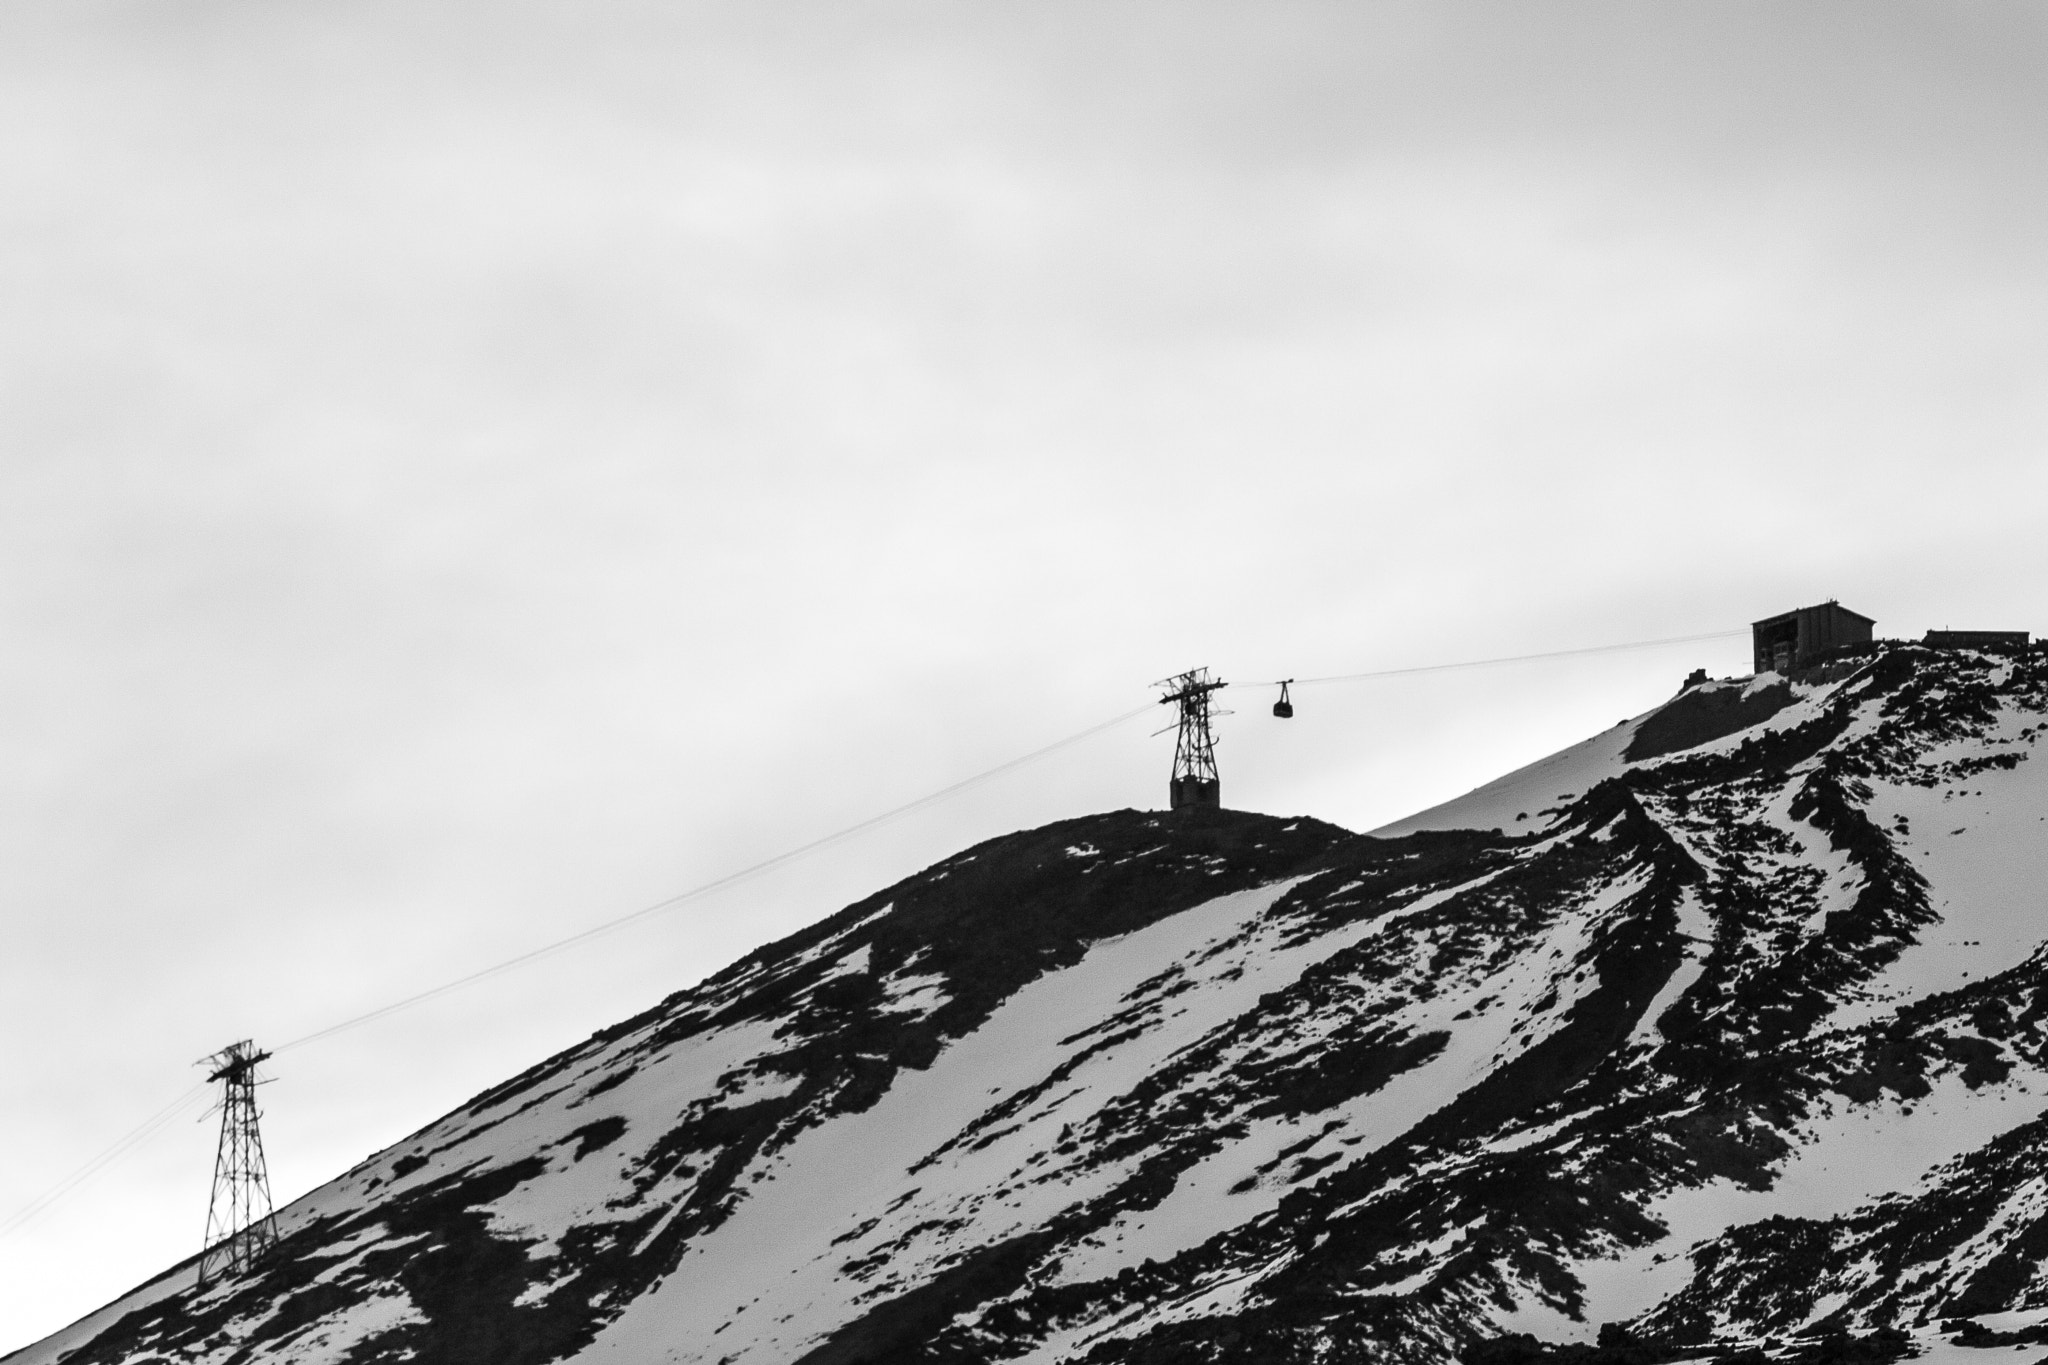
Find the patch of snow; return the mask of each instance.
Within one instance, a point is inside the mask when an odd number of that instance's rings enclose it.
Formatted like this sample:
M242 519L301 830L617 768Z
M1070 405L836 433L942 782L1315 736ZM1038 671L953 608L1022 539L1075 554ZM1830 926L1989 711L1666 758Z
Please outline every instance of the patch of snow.
M1507 1311L1495 1310L1494 1321L1501 1333L1527 1333L1542 1341L1559 1342L1590 1340L1592 1332L1587 1324L1577 1322L1532 1294L1517 1300L1515 1308Z
M1972 1320L1988 1330L2003 1332L2017 1331L2038 1326L2048 1321L2048 1309L2029 1309L2002 1312L1980 1315Z
M1069 1183L1004 1186L1002 1175L1015 1164L1006 1150L956 1150L915 1174L907 1166L945 1144L1001 1097L1035 1086L1068 1055L1060 1040L1115 1012L1137 983L1244 930L1296 882L1290 881L1223 896L1128 934L1095 943L1078 965L1037 978L1004 1001L978 1030L948 1045L926 1071L905 1071L872 1107L810 1129L777 1156L728 1221L693 1245L672 1275L605 1328L581 1357L592 1362L638 1362L672 1358L786 1361L854 1315L872 1287L840 1270L843 1264L895 1228L898 1239L925 1228L889 1258L892 1276L946 1255L943 1227L949 1218L972 1218L974 1246L986 1245L1106 1190L1121 1174L1107 1169ZM1161 1030L1091 1060L1070 1078L1074 1104L1083 1108L1122 1093L1186 1040L1178 1031ZM774 1321L741 1313L767 1286L790 1312ZM1042 1151L1053 1135L1040 1130L1029 1141ZM861 1233L868 1220L886 1216L888 1227ZM1057 1113L1047 1113L1036 1128L1056 1127ZM832 1247L827 1233L848 1239Z
M1919 939L1870 984L1866 998L1837 1012L1829 1021L1834 1027L1852 1027L1887 1016L1913 1001L1979 981L2022 964L2048 940L2048 759L2035 751L2014 769L1991 769L1930 787L1874 782L1870 818L1891 831L1902 816L1911 832L1892 837L1929 883L1929 900L1942 921L1920 930ZM1983 752L1983 740L1937 749L1930 761ZM2026 717L2006 716L2003 729L2016 730Z
M913 973L908 969L914 964L914 960L883 980L885 1003L880 1007L888 1012L919 1015L927 1014L947 1001L948 978L942 973L921 974Z
M1838 1218L1886 1195L1910 1192L1941 1166L2048 1111L2048 1078L2017 1070L2006 1083L1971 1090L1954 1074L1935 1081L1930 1095L1907 1107L1888 1100L1858 1107L1843 1101L1806 1124L1796 1136L1797 1146L1767 1190L1750 1190L1725 1180L1675 1191L1652 1203L1645 1212L1668 1226L1669 1234L1658 1243L1616 1257L1582 1260L1573 1267L1586 1288L1586 1318L1592 1323L1633 1318L1685 1284L1693 1272L1687 1253L1695 1246L1734 1227L1773 1216L1822 1220Z
M1354 1164L1405 1133L1440 1106L1474 1075L1485 1052L1508 1047L1517 1010L1495 1009L1488 1025L1454 1019L1480 995L1497 993L1498 978L1489 976L1396 1015L1390 1022L1412 1035L1441 1029L1451 1034L1450 1044L1431 1061L1393 1077L1383 1089L1331 1109L1304 1115L1251 1120L1246 1134L1183 1172L1165 1199L1150 1209L1130 1211L1076 1245L1062 1264L1054 1283L1073 1283L1106 1278L1146 1260L1168 1260L1273 1209L1294 1186L1283 1170L1261 1175L1287 1149L1315 1137L1292 1156L1295 1161L1341 1153L1343 1159L1318 1172L1318 1178ZM1495 872L1469 882L1432 892L1365 921L1290 949L1263 948L1247 957L1244 993L1250 999L1279 983L1295 980L1311 964L1384 931L1401 932L1402 922L1494 880ZM1531 1030L1514 1048L1532 1046L1545 1031ZM1578 947L1583 941L1568 935L1545 942ZM1524 992L1531 1001L1539 993L1533 980ZM1608 903L1596 897L1596 912Z
M1662 1017L1691 987L1703 973L1709 953L1713 921L1700 902L1696 889L1688 887L1682 894L1677 913L1679 933L1685 945L1683 959L1651 1001L1626 1040L1625 1046L1655 1045L1661 1036L1659 1030Z
M374 1337L403 1326L428 1321L406 1293L402 1292L374 1297L318 1319L318 1326L310 1331L288 1334L280 1339L266 1342L242 1358L275 1360L287 1365L297 1365L310 1359L341 1359L355 1346ZM223 1365L245 1349L231 1341L198 1360Z
M1489 782L1464 795L1370 831L1375 836L1392 838L1424 830L1474 829L1513 833L1533 831L1548 823L1541 812L1576 799L1602 781L1621 773L1627 765L1622 757L1643 717L1638 718Z
M2034 1351L2040 1348L2004 1346L1974 1347L1961 1345L1932 1332L1913 1334L1919 1352L1913 1358L1914 1365L2014 1365L2016 1351Z
M391 1249L423 1240L431 1234L423 1232L404 1237L391 1238L388 1227L380 1222L323 1250L341 1257L309 1281L311 1285L330 1284L355 1267L373 1249Z
M1049 1365L1082 1359L1096 1344L1173 1323L1208 1317L1227 1316L1240 1310L1257 1283L1290 1261L1291 1257L1251 1272L1228 1272L1165 1304L1140 1303L1128 1309L1050 1332L1034 1349L1012 1359L1013 1365Z

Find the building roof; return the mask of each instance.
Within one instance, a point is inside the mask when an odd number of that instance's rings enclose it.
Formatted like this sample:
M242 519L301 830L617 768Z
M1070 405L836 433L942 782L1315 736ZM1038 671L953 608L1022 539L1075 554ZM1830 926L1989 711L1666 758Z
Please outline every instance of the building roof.
M1875 619L1841 606L1838 602L1831 600L1813 606L1798 608L1754 621L1753 626L1763 626L1799 616L1802 612L1830 609L1871 625L1875 625Z

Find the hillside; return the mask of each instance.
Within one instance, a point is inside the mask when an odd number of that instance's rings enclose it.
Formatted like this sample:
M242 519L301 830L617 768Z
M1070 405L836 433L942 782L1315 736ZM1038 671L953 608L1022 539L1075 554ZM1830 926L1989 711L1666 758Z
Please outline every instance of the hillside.
M1638 1341L1632 1360L1761 1344L1803 1360L1883 1357L1910 1339L1953 1359L2048 1335L2048 1031L2048 763L2031 762L2048 721L2048 652L2015 658L1883 644L1803 675L1707 684L1594 740L1373 835L1241 812L1112 812L1005 837L958 854L509 1080L283 1211L280 1251L257 1275L195 1291L189 1263L54 1338L5 1358L9 1365L116 1362L742 1362L1081 1361L1110 1363L1513 1360L1540 1354L1532 1342Z

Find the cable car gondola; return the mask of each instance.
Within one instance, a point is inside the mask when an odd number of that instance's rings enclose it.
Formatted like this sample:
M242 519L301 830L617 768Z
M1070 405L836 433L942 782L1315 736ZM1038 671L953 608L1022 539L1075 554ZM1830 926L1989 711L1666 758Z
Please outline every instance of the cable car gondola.
M1289 693L1289 689L1292 679L1280 682L1280 696L1273 707L1273 715L1280 718L1291 718L1294 714L1294 710Z

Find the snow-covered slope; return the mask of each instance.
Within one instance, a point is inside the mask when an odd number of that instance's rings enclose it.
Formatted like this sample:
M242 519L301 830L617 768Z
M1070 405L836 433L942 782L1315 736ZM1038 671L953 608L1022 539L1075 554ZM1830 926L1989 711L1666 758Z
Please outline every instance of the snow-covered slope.
M1881 645L1811 674L1695 687L1651 714L1375 836L1250 814L1117 812L990 841L908 879L496 1088L288 1209L280 1251L251 1277L195 1290L187 1267L8 1362L523 1362L1270 1361L1513 1359L1622 1320L1639 1340L1701 1344L1906 1329L1962 1360L2048 1319L2048 853L2048 661Z

